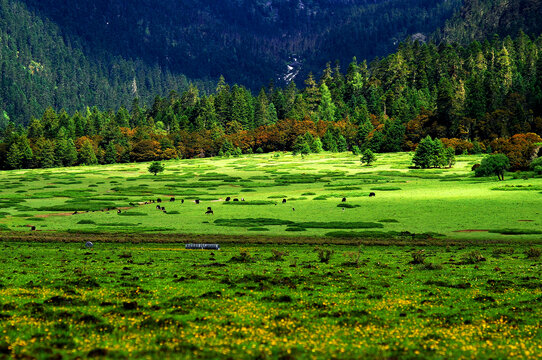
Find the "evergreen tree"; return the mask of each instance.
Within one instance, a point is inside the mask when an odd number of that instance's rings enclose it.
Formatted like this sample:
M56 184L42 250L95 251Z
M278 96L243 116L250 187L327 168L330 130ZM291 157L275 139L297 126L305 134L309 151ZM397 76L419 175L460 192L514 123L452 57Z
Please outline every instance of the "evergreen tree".
M79 152L79 163L83 165L94 165L98 163L98 162L94 148L91 142L87 139L83 143Z
M107 164L113 164L117 162L117 158L118 156L116 146L113 142L109 142L106 146L105 150L104 161Z
M320 87L321 101L319 107L318 105L318 110L319 118L324 121L331 122L335 120L335 114L336 108L331 98L331 94L328 88L324 82Z

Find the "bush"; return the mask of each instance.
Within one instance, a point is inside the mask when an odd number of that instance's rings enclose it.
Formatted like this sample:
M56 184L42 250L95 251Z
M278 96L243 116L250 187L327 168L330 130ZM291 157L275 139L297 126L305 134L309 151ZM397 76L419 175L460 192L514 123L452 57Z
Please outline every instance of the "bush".
M357 156L361 154L361 152L360 148L356 145L355 144L352 148L352 153Z
M421 250L416 251L412 253L411 252L412 258L412 262L411 260L410 264L424 264L427 257L423 249Z
M539 157L535 159L530 163L530 169L536 173L538 175L542 175L542 157Z
M538 248L531 247L531 248L525 251L525 254L528 259L539 259L542 254L542 250Z
M479 251L472 251L466 254L462 257L463 263L468 264L474 264L480 262L486 261L486 260Z
M329 262L331 258L334 253L334 250L321 248L319 247L317 247L313 250L316 252L320 262L323 263L329 263Z
M270 258L270 260L277 261L284 261L284 257L288 255L288 251L283 251L275 249L271 249L272 255Z

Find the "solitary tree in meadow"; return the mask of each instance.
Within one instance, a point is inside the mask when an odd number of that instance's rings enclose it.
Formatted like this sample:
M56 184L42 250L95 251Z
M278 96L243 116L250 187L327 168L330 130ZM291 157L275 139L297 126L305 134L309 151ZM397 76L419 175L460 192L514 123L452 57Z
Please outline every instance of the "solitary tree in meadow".
M503 154L492 154L494 155L489 155L483 159L479 167L475 168L475 176L480 177L486 176L497 175L499 180L504 180L504 172L510 168L510 162L507 156Z
M164 164L163 166L160 162L156 161L156 162L151 163L149 167L148 166L148 171L156 176L157 174L164 171Z
M371 149L366 149L363 153L363 154L360 160L361 160L362 164L365 163L369 166L375 161L376 161L376 156Z

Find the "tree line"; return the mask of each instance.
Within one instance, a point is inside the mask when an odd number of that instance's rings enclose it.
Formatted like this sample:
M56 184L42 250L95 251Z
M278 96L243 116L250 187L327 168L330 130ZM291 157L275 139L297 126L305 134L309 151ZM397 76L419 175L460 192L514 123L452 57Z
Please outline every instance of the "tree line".
M303 138L317 138L324 151L345 151L369 149L374 152L412 151L427 136L441 140L445 147L452 147L456 153L508 152L512 169L526 168L541 141L542 124L542 38L532 39L523 33L516 38L493 39L482 43L474 42L467 46L407 41L400 45L397 52L370 64L353 60L344 72L338 63L328 63L318 78L309 73L302 90L293 82L283 89L271 84L255 94L243 86L227 84L221 77L213 94L201 94L197 86L191 85L182 93L171 91L167 97L156 96L151 106L143 106L136 97L130 108L103 111L95 107L71 114L48 108L41 117L32 119L28 127L24 128L10 124L3 129L0 147L3 168L66 166L78 164L142 161L276 151L290 151L303 145Z

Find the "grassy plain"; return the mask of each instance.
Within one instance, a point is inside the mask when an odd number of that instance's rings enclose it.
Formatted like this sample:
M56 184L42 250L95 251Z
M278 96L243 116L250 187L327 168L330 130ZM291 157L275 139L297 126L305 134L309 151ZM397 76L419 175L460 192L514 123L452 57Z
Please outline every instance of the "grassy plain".
M0 357L39 358L82 358L104 356L111 358L286 359L341 359L364 358L397 359L420 358L488 358L495 359L516 358L537 359L542 351L542 288L540 259L527 259L528 246L489 246L413 247L409 246L323 247L334 251L328 263L322 263L312 245L230 245L216 252L184 250L180 244L133 244L99 243L91 250L77 243L22 243L3 242L0 246L3 255L0 261ZM415 254L420 261L420 253L427 256L423 264L413 264Z
M392 238L400 232L451 239L538 239L541 233L542 178L513 179L509 176L505 182L499 182L496 178L474 179L470 167L481 160L479 156L460 156L453 169L418 170L409 168L411 154L382 154L374 166L361 166L358 157L346 154L329 154L311 155L304 158L287 155L255 155L244 158L183 160L166 162L166 172L155 177L146 171L148 164L128 164L93 167L9 171L0 173L0 225L4 230L29 231L29 226L36 226L38 232L147 233L291 236L366 237ZM155 204L136 205L159 197L163 199L167 213L156 210ZM222 201L229 196L247 201L233 202ZM122 214L102 209L123 207ZM215 215L204 215L208 206L212 207ZM176 196L177 202L168 202L170 196ZM375 198L368 197L370 192L375 192ZM199 206L194 203L195 199L201 199ZM345 196L347 203L340 203Z
M304 157L267 154L241 158L168 161L164 174L149 175L144 164L0 172L0 358L88 358L305 359L516 358L537 359L542 351L542 275L541 178L508 174L506 181L473 178L470 169L480 156L460 156L454 169L410 170L410 154L382 154L373 167L360 166L358 157L345 154L323 154ZM219 242L221 251L184 251L185 242ZM158 211L155 204L143 203L161 197L167 212ZM88 239L96 244L91 250L82 246ZM329 262L322 261L326 251L331 251ZM245 201L223 202L227 196ZM204 215L208 205L215 215Z

